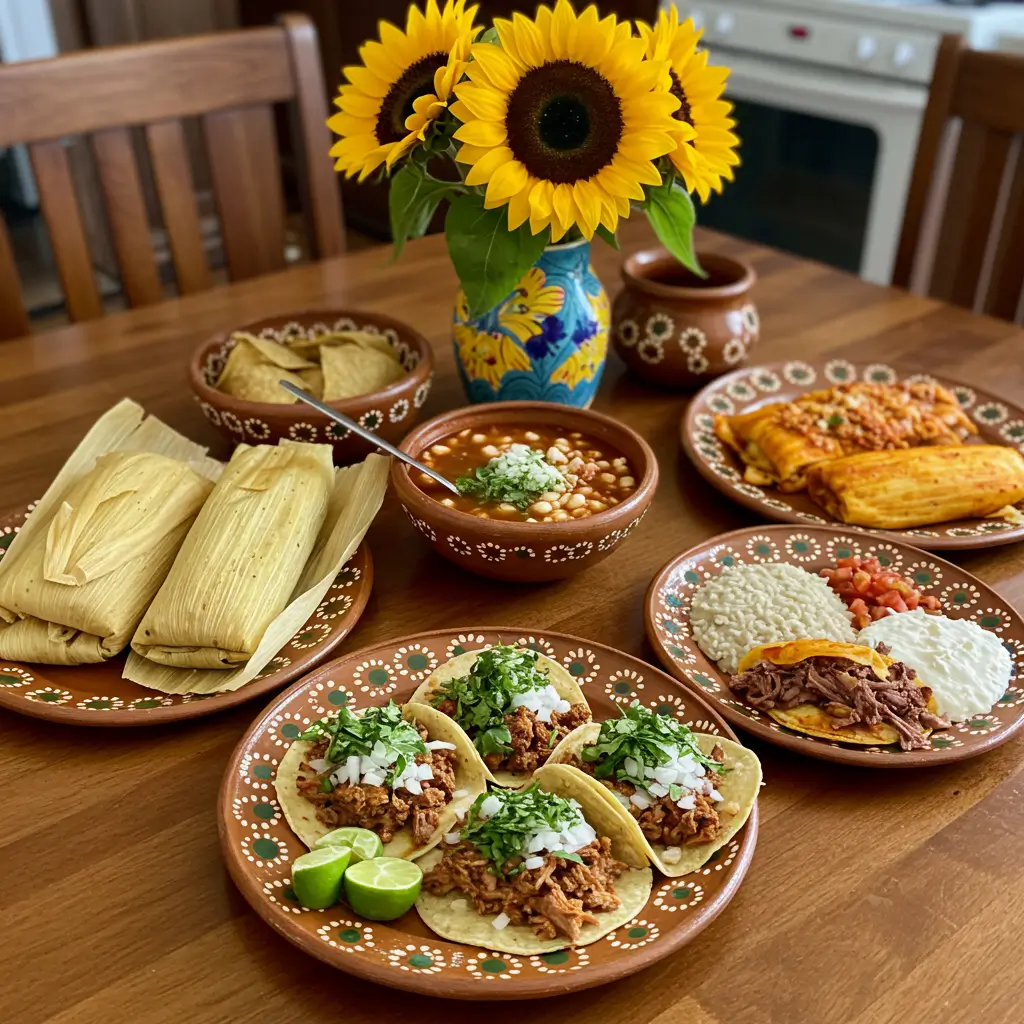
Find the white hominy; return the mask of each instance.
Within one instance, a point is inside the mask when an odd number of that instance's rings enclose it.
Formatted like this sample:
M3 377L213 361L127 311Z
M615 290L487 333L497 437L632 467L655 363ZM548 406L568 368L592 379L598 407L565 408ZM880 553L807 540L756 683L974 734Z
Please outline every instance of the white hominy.
M753 647L764 644L811 638L853 643L855 639L851 616L841 598L832 591L824 579L794 566L778 563L736 566L711 579L695 592L690 615L692 634L700 649L726 673L735 674L742 658Z

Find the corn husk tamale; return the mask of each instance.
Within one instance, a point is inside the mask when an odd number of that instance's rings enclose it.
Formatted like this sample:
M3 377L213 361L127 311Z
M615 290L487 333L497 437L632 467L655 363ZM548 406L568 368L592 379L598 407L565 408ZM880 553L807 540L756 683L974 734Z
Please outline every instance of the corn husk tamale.
M69 459L26 522L0 564L0 656L10 660L54 664L100 663L123 650L161 583L221 468L219 463L205 457L206 449L189 441L153 417L143 421L143 409L126 399L99 420Z
M326 508L296 577L293 556L282 548L311 542L302 522L276 519L274 528L262 531L247 525L234 509L261 507L271 499L267 492L242 493L237 486L236 454L195 526L165 584L136 633L123 677L164 693L210 693L233 690L256 678L316 610L340 569L354 553L384 499L389 460L373 454L362 464L337 470L329 478ZM248 572L229 572L229 564L248 565L276 591L275 608L270 614L261 587ZM248 479L250 485L267 486L295 476L270 467ZM326 446L282 442L279 450L295 449L308 454ZM291 584L282 599L278 575L286 570ZM305 512L297 512L291 497L292 517L309 515L310 501L300 499ZM321 456L316 454L312 474L322 480ZM257 548L269 560L265 563L252 555ZM234 498L233 502L220 502L217 493Z

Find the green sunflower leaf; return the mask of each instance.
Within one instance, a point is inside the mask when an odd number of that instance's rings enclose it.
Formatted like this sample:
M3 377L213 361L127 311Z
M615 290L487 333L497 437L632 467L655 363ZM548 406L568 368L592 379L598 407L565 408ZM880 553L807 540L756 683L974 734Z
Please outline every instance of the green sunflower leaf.
M539 258L548 242L549 232L545 230L536 235L532 234L527 222L514 231L509 231L506 206L485 210L483 196L466 194L453 200L446 216L445 229L449 253L467 299L471 318L481 315L504 300L514 289L522 277Z
M618 251L620 247L616 234L612 232L603 225L598 225L596 229L596 233L604 241L614 249Z
M490 43L500 45L500 39L496 28L492 26L482 33L480 37L475 41L479 43Z
M393 176L390 183L389 202L390 225L394 245L392 261L397 260L406 241L424 235L439 204L446 199L452 199L460 190L458 183L444 182L432 177L419 164L410 162Z
M700 277L705 278L707 274L700 265L695 252L693 242L693 231L696 221L696 213L691 197L682 186L670 179L664 185L645 188L646 196L645 211L660 241L684 267Z

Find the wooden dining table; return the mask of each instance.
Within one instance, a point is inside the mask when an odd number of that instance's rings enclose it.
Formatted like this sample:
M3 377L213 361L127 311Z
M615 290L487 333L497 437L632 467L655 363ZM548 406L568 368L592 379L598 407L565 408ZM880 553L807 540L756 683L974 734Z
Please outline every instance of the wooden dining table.
M1024 742L1017 740L959 765L913 770L873 770L825 763L754 743L764 767L759 839L751 868L734 901L694 942L647 970L609 986L527 1005L454 1003L385 989L337 971L295 949L262 922L236 891L221 860L215 814L217 790L229 755L263 701L174 726L104 730L52 724L0 710L0 1020L5 1024L160 1024L432 1021L555 1024L587 1020L607 1024L899 1024L1020 1021L1020 923L1024 905ZM381 247L0 345L0 495L11 509L38 497L91 422L124 395L225 457L228 445L206 422L189 390L185 368L192 349L210 334L256 319L317 306L385 311L420 329L434 344L439 372L426 415L465 402L454 368L449 331L456 280L441 236L412 243L396 264ZM642 432L658 454L661 482L651 512L630 540L585 575L549 585L505 585L467 574L435 555L390 496L368 535L376 566L373 596L343 651L426 630L495 624L571 633L655 661L642 626L645 591L653 575L669 558L712 535L755 523L754 516L705 484L680 451L679 424L690 396L639 385L612 353L594 406ZM755 267L763 333L753 360L836 358L893 363L954 378L1019 403L1024 400L1024 332L1010 324L861 280L826 266L710 233L701 233L700 248L745 259ZM1024 607L1024 543L950 556L989 583L1009 602ZM594 266L611 294L618 290L621 254L595 242ZM646 223L633 222L620 233L624 253L652 242Z

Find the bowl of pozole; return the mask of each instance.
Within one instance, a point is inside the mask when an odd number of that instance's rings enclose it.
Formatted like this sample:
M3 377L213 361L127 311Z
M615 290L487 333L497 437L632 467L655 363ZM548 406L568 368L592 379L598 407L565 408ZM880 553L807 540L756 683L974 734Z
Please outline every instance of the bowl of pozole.
M653 499L658 477L656 458L647 443L632 429L606 415L551 403L516 401L472 406L446 413L419 426L407 436L400 447L455 484L460 493L456 496L428 476L397 461L392 466L392 482L413 525L445 558L478 574L511 581L543 581L564 578L605 558L635 529Z

